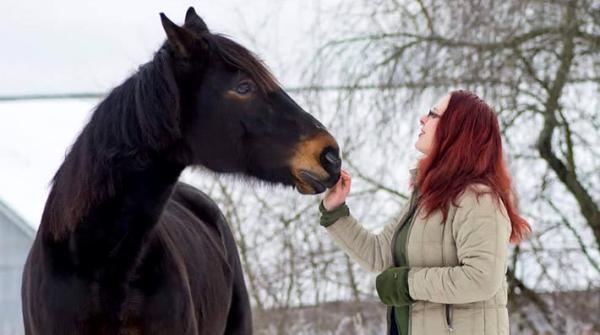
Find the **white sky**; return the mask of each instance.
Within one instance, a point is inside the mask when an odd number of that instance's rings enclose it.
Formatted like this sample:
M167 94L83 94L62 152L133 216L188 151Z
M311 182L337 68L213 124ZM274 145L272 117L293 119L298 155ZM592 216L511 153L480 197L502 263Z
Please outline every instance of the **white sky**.
M240 41L263 56L275 71L290 67L290 55L299 41L306 47L306 33L314 29L315 9L334 1L298 0L264 0L246 1L238 0L206 1L119 1L113 0L93 1L58 0L40 4L27 1L5 1L0 3L3 18L0 22L0 41L3 50L0 54L0 91L1 95L40 92L81 91L102 90L115 86L142 63L147 62L164 39L164 35L158 13L165 12L175 23L182 23L187 8L192 4L200 16L204 18L211 30L227 34Z
M0 96L84 92L104 92L117 85L134 72L138 66L148 61L163 41L164 35L158 13L163 12L177 23L182 23L188 6L194 6L213 32L225 33L254 51L263 58L285 87L298 85L302 69L296 65L305 63L306 59L319 43L315 23L319 18L319 10L332 5L337 1L299 0L266 0L244 1L238 0L206 1L87 1L60 0L44 2L18 1L0 1L0 12L4 14L0 24L0 46ZM83 100L0 102L0 198L11 206L33 226L37 228L47 195L49 182L97 101L89 99Z

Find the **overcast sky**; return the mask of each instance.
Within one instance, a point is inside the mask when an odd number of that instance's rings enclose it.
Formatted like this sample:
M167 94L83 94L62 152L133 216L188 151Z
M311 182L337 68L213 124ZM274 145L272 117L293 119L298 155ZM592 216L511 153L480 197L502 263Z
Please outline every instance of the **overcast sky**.
M312 0L259 0L249 1L233 0L211 1L152 1L84 1L60 0L47 2L3 1L0 6L3 17L0 21L2 51L0 57L0 95L45 92L97 91L115 86L142 63L148 61L165 37L160 23L159 12L165 12L175 23L182 23L187 8L192 4L200 16L204 18L211 30L229 35L258 52L277 73L290 66L298 50L297 45L313 42L304 38L313 29L317 6L325 8L327 2Z
M324 12L337 1L299 0L282 0L160 1L155 0L137 1L86 1L61 0L44 2L1 1L0 40L0 96L85 92L104 92L120 83L140 65L148 61L165 38L158 12L165 12L175 23L182 23L187 7L194 6L213 32L225 33L254 51L266 62L284 86L297 86L306 59L319 44L318 29L323 29L324 24L314 26ZM34 227L38 225L51 178L63 159L68 148L98 101L88 100L0 102L0 198L11 206Z

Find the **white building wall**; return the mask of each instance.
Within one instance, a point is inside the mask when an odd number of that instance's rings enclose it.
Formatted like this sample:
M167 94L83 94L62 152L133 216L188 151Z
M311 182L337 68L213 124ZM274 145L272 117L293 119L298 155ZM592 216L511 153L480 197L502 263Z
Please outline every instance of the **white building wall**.
M13 212L0 202L0 335L24 335L22 316L20 290L21 292L21 278L24 264L33 241L34 231L30 228Z

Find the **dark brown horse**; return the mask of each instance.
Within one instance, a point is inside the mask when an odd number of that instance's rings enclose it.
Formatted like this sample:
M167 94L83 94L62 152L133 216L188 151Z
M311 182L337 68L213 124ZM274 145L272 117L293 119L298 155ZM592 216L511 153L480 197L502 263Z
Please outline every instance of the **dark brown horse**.
M320 123L301 108L284 92L263 65L245 48L225 37L211 33L191 7L181 28L161 14L167 40L150 62L140 67L139 71L113 90L98 106L56 174L38 233L25 267L22 290L26 334L248 334L252 332L250 307L238 253L228 224L216 204L201 191L176 181L185 166L200 165L218 172L245 175L272 183L296 187L302 193L320 193L339 179L340 160L337 143Z

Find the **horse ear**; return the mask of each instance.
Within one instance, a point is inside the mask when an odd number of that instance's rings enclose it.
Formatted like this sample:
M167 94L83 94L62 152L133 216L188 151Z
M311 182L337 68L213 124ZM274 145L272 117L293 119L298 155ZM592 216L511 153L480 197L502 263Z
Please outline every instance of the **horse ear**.
M164 13L160 13L162 25L166 33L168 42L175 50L178 54L186 58L191 56L191 51L193 50L195 43L198 43L198 39L194 35L192 32L184 28L180 27L171 21Z
M194 8L190 6L186 13L184 27L189 27L193 29L194 31L199 32L209 32L208 28L206 24L202 19L200 16L198 16Z

